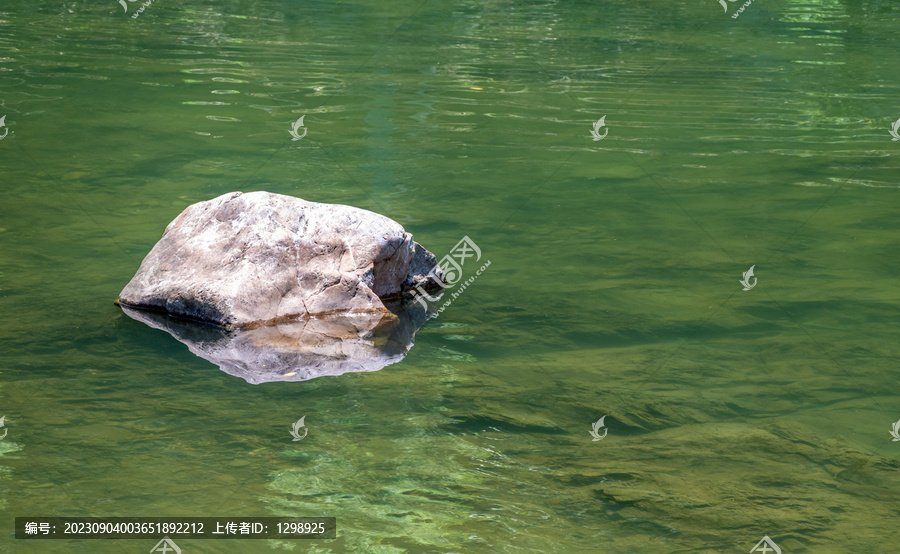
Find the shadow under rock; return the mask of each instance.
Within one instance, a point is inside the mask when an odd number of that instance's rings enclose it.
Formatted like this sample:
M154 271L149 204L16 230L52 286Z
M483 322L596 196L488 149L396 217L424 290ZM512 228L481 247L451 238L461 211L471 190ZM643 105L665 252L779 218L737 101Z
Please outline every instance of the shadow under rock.
M339 315L254 328L229 331L216 326L171 317L166 314L120 306L128 316L153 328L165 331L187 346L192 353L218 366L222 371L245 380L251 384L280 381L303 381L325 376L336 376L351 372L372 372L401 361L412 346L415 333L430 316L415 302L404 306L392 304L390 313Z

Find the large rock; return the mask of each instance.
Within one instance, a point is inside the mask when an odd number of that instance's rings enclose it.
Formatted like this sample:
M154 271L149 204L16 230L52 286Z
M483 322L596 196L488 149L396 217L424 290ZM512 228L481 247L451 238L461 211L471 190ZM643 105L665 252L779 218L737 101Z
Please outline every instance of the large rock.
M249 328L335 314L388 313L383 300L398 298L419 286L429 290L440 286L434 278L443 278L433 254L417 244L399 223L379 214L349 206L308 202L298 198L264 192L234 192L187 207L167 228L115 302L120 305L164 312L170 315L216 324L230 329Z

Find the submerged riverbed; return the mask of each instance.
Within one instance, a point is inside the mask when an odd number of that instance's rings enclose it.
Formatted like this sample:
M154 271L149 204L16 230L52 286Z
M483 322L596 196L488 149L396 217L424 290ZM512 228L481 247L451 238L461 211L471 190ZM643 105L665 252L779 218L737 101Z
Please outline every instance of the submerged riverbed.
M900 417L896 370L898 148L889 131L899 118L896 5L880 1L752 3L733 19L742 2L660 6L649 2L250 2L178 4L155 0L134 18L142 3L38 4L15 0L0 7L0 114L8 131L0 141L0 412L7 434L0 442L0 552L147 552L156 540L15 540L12 519L21 516L336 516L337 540L177 540L185 554L267 552L748 552L765 535L787 552L893 552L900 446L889 433ZM236 190L261 190L370 209L396 220L440 258L468 235L491 265L435 319L424 324L406 358L377 372L255 385L221 371L170 336L127 317L112 302L170 221L188 205ZM291 425L303 416L309 435L292 441ZM603 439L592 441L592 425L605 415Z

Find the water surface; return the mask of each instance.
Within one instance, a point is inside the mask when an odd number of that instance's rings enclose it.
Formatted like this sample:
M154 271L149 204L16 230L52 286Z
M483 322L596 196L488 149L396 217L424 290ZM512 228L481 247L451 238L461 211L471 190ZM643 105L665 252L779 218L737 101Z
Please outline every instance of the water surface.
M0 111L10 132L0 143L0 410L9 433L0 443L0 552L147 552L147 541L17 541L11 537L15 516L335 516L339 538L331 541L178 541L184 552L747 552L766 534L786 552L894 551L900 446L889 435L897 410L898 147L888 132L899 116L898 6L877 0L753 2L734 20L739 3L662 4L647 2L464 1L152 3L134 20L138 3L39 3L9 0L0 9ZM290 383L250 384L195 356L172 337L130 319L111 303L168 224L186 205L236 190L262 190L366 208L394 218L439 257L468 235L492 264L440 317L425 324L405 360L379 371ZM310 435L294 443L288 431L304 415ZM307 136L291 142L290 124L303 115ZM606 415L607 436L592 442L591 424ZM738 280L753 265L758 285L745 292ZM608 135L596 142L589 131L603 115Z

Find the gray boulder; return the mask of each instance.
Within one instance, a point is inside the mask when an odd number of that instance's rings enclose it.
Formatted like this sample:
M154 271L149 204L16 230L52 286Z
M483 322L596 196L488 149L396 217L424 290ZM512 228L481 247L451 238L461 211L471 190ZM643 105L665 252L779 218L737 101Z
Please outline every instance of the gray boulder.
M259 191L248 193L234 192L189 206L170 224L115 302L122 306L159 311L172 316L215 324L229 329L250 328L330 315L389 313L383 301L400 298L420 286L426 290L441 287L436 280L444 278L433 254L415 242L400 224L384 216L351 206L308 202L299 198Z

